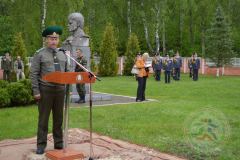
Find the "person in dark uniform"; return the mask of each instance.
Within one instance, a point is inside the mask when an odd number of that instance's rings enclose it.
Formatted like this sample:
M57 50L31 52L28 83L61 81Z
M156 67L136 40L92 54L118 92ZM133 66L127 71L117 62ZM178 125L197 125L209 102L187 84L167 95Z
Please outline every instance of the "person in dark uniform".
M172 68L174 69L170 72L172 77L173 77L174 81L175 79L175 68ZM174 61L173 60L176 55L174 54L172 59L170 60Z
M165 81L166 85L168 83L170 83L170 71L172 71L173 67L172 60L169 59L169 54L166 54L166 58L163 62L163 69L165 72Z
M150 77L149 70L149 66L148 68L147 63L146 61L149 56L148 53L144 53L142 56L142 58L139 58L136 63L137 66L140 72L139 71L138 79L138 83L137 96L136 101L139 102L147 100L145 98L145 93L147 77L149 78Z
M193 72L192 65L193 53L188 61L189 75L190 73L189 77L192 78L193 76Z
M162 63L162 59L160 57L160 53L155 54L157 55L154 62L153 63L154 68L156 75L156 81L161 81L161 75Z
M76 88L79 95L79 99L76 101L74 102L77 103L85 103L85 97L86 93L85 84L83 83L81 84L76 84ZM82 49L81 48L77 48L76 51L78 57L77 57L76 61L86 68L87 66L87 60L83 57L82 53ZM75 68L75 72L84 72L84 70L76 64Z
M3 78L6 82L7 79L8 83L10 83L10 74L12 70L12 60L10 56L9 57L10 51L5 51L5 56L2 57L1 68L3 71Z
M66 55L62 52L57 50L57 46L59 42L59 37L62 33L62 29L57 26L50 26L43 31L42 36L46 38L47 46L39 50L34 54L30 72L30 77L34 96L38 101L38 105L39 117L38 121L37 144L37 149L36 154L43 154L47 144L48 125L49 117L52 110L53 124L53 130L52 128L54 143L54 149L63 149L63 134L62 130L63 116L63 111L65 91L65 84L58 84L42 80L43 76L50 74L56 71L63 72L69 72L70 70Z
M194 52L194 58L192 60L193 76L193 81L198 81L198 71L200 68L200 61L197 57L198 53L196 52Z
M180 69L182 66L182 59L183 58L179 57L179 53L181 52L177 51L176 52L175 54L177 55L173 58L173 67L175 70L175 81L179 81L180 79Z

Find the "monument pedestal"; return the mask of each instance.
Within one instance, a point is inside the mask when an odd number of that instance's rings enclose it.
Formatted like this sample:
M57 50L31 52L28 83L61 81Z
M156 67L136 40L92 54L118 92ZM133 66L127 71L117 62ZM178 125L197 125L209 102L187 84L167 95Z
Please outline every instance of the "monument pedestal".
M72 46L68 44L67 45L63 43L61 48L63 48L68 51L70 51L70 52L74 58L75 59L77 58L76 51L77 48L81 48L83 50L82 52L83 56L87 61L87 67L85 67L89 70L91 70L90 65L91 67L91 61L90 57L91 55L90 51L90 47L84 46ZM79 96L78 93L76 89L76 85L74 84L72 84L72 89L73 95L71 97L70 101L73 102L78 99L72 99L73 96L78 98L79 100ZM69 59L68 61L70 65L70 71L73 72L74 72L74 69L76 65L76 63ZM86 94L89 94L90 92L90 84L88 83L85 84Z

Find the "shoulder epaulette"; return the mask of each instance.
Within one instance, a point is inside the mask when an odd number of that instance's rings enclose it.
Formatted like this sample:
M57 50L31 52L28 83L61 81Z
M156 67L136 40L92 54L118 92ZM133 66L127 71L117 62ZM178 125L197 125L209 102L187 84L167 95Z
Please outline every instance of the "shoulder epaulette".
M40 49L35 52L37 53L41 52L44 48L44 47Z

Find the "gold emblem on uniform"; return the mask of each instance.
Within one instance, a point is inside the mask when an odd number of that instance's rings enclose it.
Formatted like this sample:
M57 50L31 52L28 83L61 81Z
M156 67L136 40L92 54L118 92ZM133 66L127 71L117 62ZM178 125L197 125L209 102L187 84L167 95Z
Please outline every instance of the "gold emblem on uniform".
M56 32L53 32L53 35L57 35Z
M77 75L76 80L78 83L82 82L83 78L81 75Z

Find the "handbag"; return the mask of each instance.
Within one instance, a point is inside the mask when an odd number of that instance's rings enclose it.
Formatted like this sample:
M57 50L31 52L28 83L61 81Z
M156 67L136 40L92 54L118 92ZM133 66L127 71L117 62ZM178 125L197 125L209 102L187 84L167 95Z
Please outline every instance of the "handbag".
M132 69L131 72L133 74L139 74L140 72L136 65L137 64L135 64Z

